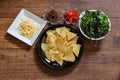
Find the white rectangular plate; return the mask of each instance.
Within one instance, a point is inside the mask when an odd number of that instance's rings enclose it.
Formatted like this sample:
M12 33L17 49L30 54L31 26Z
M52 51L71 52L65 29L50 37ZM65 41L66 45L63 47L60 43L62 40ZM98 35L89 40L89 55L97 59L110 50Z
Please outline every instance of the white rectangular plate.
M22 9L16 18L11 25L7 31L7 32L18 39L31 46L32 46L35 41L44 27L45 26L47 22L46 21L42 19L30 12L24 9ZM39 27L39 29L33 37L32 39L29 39L21 35L20 34L18 30L17 29L17 28L21 22L23 18L25 18L26 17L33 21L35 25Z

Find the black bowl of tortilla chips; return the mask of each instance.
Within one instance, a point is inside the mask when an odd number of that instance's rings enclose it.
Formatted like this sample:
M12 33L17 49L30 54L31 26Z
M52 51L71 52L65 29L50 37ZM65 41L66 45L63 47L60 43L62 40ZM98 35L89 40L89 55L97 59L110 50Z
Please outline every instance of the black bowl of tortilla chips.
M79 32L73 28L75 27L67 24L55 24L57 25L52 25L50 26L45 30L43 32L41 35L41 36L37 44L37 50L40 57L43 62L48 66L55 69L61 69L69 67L77 63L81 57L83 53L83 46L84 48L83 40L80 35L80 32Z

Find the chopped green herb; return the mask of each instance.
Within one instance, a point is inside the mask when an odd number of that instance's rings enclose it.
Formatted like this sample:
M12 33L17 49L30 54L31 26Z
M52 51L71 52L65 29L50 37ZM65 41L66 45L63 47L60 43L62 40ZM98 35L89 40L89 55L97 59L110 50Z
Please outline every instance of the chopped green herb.
M104 14L100 11L96 10L97 11L85 11L85 15L81 18L81 20L80 24L81 28L86 35L90 37L91 36L93 38L97 38L95 37L99 38L103 36L108 33L109 29L109 25L108 16Z

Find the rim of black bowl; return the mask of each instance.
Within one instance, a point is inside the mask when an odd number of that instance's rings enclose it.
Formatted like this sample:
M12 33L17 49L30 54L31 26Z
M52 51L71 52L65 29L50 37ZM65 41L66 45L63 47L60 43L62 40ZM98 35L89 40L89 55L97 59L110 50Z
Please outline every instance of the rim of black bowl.
M44 31L41 35L41 36L37 44L37 51L40 57L44 64L45 64L49 67L55 69L61 69L69 67L77 63L81 57L83 53L84 44L83 40L80 36L80 32L79 32L72 27L75 27L68 24L56 24L54 25L49 26L45 31L44 29ZM64 61L62 66L61 66L56 62L50 62L45 55L41 47L41 43L44 43L46 36L46 31L50 30L54 30L56 28L63 27L64 26L68 28L70 28L71 33L72 32L77 33L77 34L79 37L77 43L82 45L81 46L81 47L78 57L75 57L75 61L73 62L66 62Z

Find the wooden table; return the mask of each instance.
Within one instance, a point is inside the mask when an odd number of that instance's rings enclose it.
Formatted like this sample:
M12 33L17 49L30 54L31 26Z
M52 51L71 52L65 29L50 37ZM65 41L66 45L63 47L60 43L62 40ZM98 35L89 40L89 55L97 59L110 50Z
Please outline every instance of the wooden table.
M0 0L0 80L120 80L120 16L120 10L119 5L120 7L120 1L118 0L67 0ZM32 47L30 47L24 43L10 35L6 32L9 27L21 9L24 8L41 17L42 17L43 14L45 9L49 8L50 7L54 7L59 10L63 11L69 7L73 8L77 8L78 12L80 13L85 10L92 9L97 9L101 10L107 14L109 15L112 25L111 31L110 32L106 37L106 38L98 42L98 45L96 49L92 48L88 40L86 39L82 36L84 40L84 53L81 59L78 64L74 66L64 70L54 70L48 67L42 63L41 59L40 59L36 50L36 44L38 40L35 43ZM77 28L78 30L78 25Z

